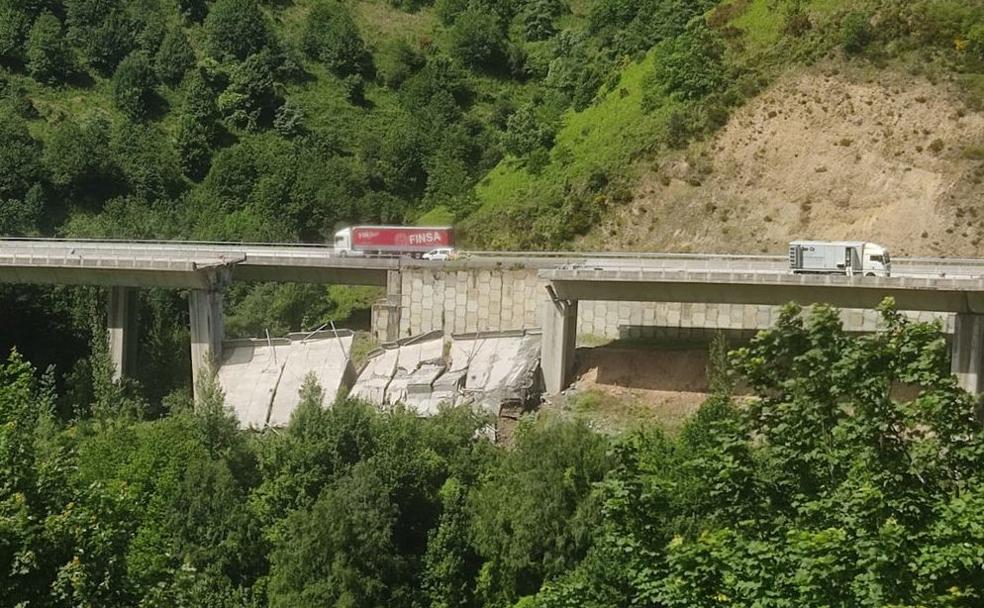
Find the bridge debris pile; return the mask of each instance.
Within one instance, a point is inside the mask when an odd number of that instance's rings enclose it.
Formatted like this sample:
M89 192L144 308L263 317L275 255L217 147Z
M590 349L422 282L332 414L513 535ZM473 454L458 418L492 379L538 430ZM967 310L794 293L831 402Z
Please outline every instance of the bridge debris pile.
M231 407L242 426L256 428L286 425L299 400L299 390L308 373L313 373L324 392L327 403L333 401L341 389L350 386L355 376L355 371L350 358L353 336L350 330L316 332L312 334L290 334L285 338L270 340L251 339L226 341L223 345L223 359L218 371L218 380L225 393L227 406Z
M541 336L539 332L514 331L490 333L457 335L452 338L448 364L444 356L444 341L439 332L387 344L372 356L356 382L352 395L380 406L390 406L402 403L424 415L433 415L441 403L458 404L472 404L496 415L504 405L527 404L539 395L538 374Z

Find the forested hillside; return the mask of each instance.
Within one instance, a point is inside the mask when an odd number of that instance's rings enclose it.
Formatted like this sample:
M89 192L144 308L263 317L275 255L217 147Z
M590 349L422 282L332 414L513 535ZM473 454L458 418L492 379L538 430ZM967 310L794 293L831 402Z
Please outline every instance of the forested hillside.
M626 48L612 44L624 13L618 2L598 5L551 0L492 2L382 2L205 0L111 2L106 0L28 1L5 0L0 15L0 58L3 64L3 132L8 144L2 157L4 210L0 223L2 233L248 240L324 240L340 224L354 222L413 222L429 211L431 221L466 217L476 204L473 186L507 155L525 156L550 143L552 123L568 108L587 108L606 79L617 78L620 57L682 30L688 19L711 5L671 1L633 36L638 39Z
M938 326L913 324L885 306L885 330L874 336L851 337L840 328L837 312L823 307L806 316L790 307L777 325L712 368L713 396L677 436L666 436L654 425L614 438L547 416L523 424L510 451L494 446L481 436L484 421L465 410L447 410L429 420L401 410L386 413L344 400L325 410L319 388L309 380L288 428L258 433L239 431L209 386L193 411L186 400L172 398L166 418L144 421L145 409L106 381L98 381L91 401L80 402L71 423L59 416L50 382L16 354L0 366L0 604L19 607L398 608L580 608L756 606L775 608L978 606L984 599L984 436L976 400L959 389L949 372L946 342ZM730 396L736 382L751 388L755 398Z

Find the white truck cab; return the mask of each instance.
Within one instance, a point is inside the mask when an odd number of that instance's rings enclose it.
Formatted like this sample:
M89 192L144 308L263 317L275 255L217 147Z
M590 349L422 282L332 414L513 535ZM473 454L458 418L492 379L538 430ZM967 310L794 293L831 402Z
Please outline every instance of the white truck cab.
M885 277L891 276L891 261L889 252L885 247L871 242L851 241L794 241L789 244L789 265L791 272L798 274L839 274L849 276L855 275Z
M345 228L336 232L334 238L334 250L336 254L343 257L350 256L361 256L363 252L353 250L352 243L352 232L351 228Z

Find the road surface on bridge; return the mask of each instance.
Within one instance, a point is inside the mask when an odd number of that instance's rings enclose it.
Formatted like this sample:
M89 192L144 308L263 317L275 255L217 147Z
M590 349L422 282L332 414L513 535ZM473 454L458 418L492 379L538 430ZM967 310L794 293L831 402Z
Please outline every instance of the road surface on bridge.
M135 270L145 272L185 273L220 266L234 267L236 278L244 280L347 282L385 285L385 272L407 266L445 268L501 267L520 264L544 268L580 268L602 270L689 271L788 274L787 259L781 255L731 255L686 253L566 252L462 252L455 261L431 262L402 257L371 256L347 257L336 254L330 246L301 244L253 244L168 241L135 241L34 239L0 239L0 282L32 282L29 274L12 272L19 268L36 268L118 271ZM893 277L984 278L984 259L924 258L895 258L893 262Z

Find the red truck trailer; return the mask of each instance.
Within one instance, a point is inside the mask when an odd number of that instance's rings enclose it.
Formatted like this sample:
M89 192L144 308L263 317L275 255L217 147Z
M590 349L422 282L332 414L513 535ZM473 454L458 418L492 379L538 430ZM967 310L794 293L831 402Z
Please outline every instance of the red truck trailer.
M453 228L448 226L430 227L387 226L354 226L337 231L335 235L334 250L339 255L409 255L418 256L436 249L450 249L454 247L454 235Z

